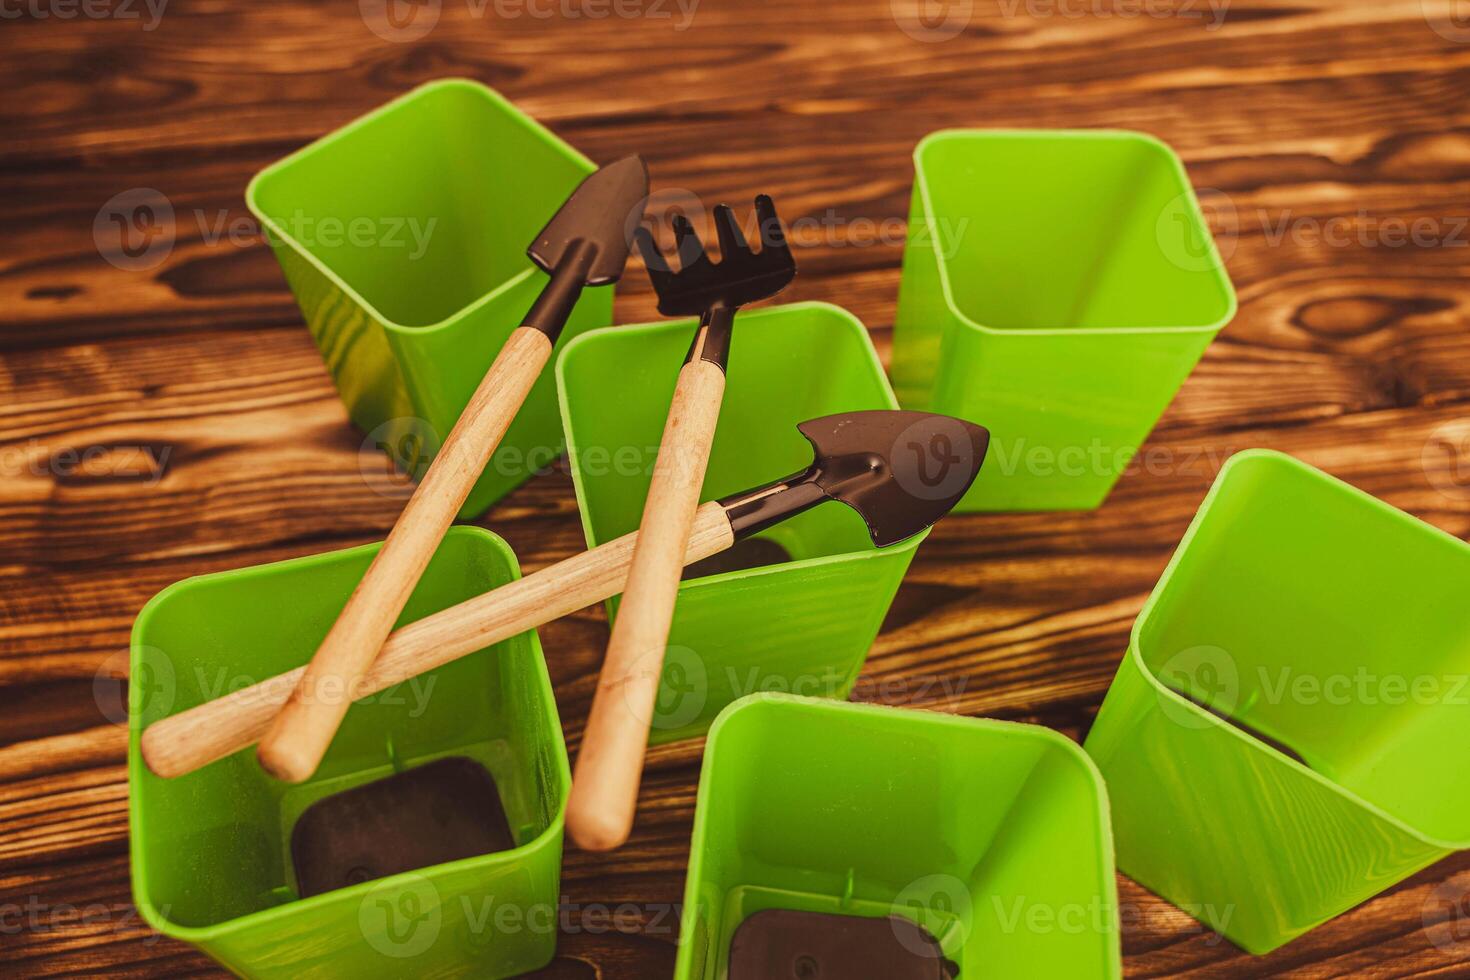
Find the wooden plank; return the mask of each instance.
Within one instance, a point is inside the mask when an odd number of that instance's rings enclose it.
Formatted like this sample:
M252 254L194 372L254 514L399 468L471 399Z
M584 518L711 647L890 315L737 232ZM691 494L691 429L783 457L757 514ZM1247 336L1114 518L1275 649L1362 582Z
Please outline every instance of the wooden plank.
M1251 445L1285 449L1461 537L1470 537L1470 492L1451 450L1470 430L1470 208L1470 47L1430 28L1449 0L1346 4L1320 0L1232 0L1217 30L1195 17L1034 15L1044 6L977 0L967 30L942 44L903 35L886 0L701 3L686 31L666 19L502 18L447 0L435 30L414 44L389 44L366 29L356 5L274 0L230 7L172 0L153 31L121 18L32 18L7 26L0 224L10 246L0 258L0 785L0 911L36 909L0 942L0 972L7 975L218 976L211 961L141 925L128 896L125 737L116 720L131 622L148 597L180 578L380 539L403 504L402 486L349 425L272 257L243 207L244 184L263 165L424 80L462 73L493 84L597 160L643 150L659 188L683 188L708 204L769 190L790 218L802 273L788 296L837 302L861 316L887 358L909 200L912 144L926 132L949 126L1122 127L1157 133L1183 154L1240 292L1240 313L1198 368L1104 508L1088 514L969 515L945 521L920 551L868 661L856 698L1043 723L1081 739L1118 664L1132 621L1224 458ZM1129 977L1453 977L1470 971L1457 897L1470 890L1470 855L1440 863L1268 957L1252 958L1120 875ZM646 978L670 975L702 739L653 749L634 841L613 859L567 852L560 954L541 978ZM486 516L532 570L581 550L583 540L565 472L536 478ZM165 192L175 212L175 243L162 265L140 273L113 267L99 253L92 220L114 194L146 186ZM601 609L590 609L541 630L570 745L579 742L608 631ZM655 319L653 298L635 265L618 295L620 322Z

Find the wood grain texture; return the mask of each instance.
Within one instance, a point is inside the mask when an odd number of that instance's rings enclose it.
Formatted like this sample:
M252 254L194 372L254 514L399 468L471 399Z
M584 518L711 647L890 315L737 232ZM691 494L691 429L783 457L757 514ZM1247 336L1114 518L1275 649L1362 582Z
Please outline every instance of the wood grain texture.
M0 173L0 688L0 975L223 976L207 958L147 931L129 905L124 737L116 723L130 622L150 595L181 577L381 540L404 505L405 487L349 425L269 249L247 219L242 190L260 167L423 81L456 73L491 83L597 161L644 153L658 192L681 188L710 204L768 191L780 202L801 271L787 298L836 301L860 316L887 356L916 140L946 126L1122 127L1149 131L1176 146L1204 200L1240 294L1240 312L1205 357L1105 507L1093 513L973 515L943 521L918 553L856 690L859 698L1050 724L1076 739L1086 732L1125 646L1128 628L1224 458L1251 445L1287 450L1461 537L1470 536L1470 462L1455 452L1470 431L1470 206L1470 46L1452 0L1232 0L1215 29L1208 17L1121 15L1142 6L976 1L962 32L930 43L901 31L889 0L701 0L684 30L676 7L669 17L499 17L495 7L444 0L433 31L399 44L372 34L353 3L170 1L152 31L140 19L22 16L3 25ZM1470 975L1470 854L1436 865L1266 958L1251 958L1120 875L1126 967L1129 977L1460 977ZM701 742L650 750L635 837L612 857L567 851L565 933L545 978L645 980L671 974ZM532 481L487 515L530 572L583 548L569 479L558 471ZM577 751L608 633L599 608L540 630L571 749ZM174 208L173 243L152 269L121 269L100 256L93 223L115 194L157 188ZM652 292L633 267L617 291L620 322L656 319ZM1388 222L1428 221L1428 241L1392 244ZM1344 240L1319 234L1332 223L1354 229Z

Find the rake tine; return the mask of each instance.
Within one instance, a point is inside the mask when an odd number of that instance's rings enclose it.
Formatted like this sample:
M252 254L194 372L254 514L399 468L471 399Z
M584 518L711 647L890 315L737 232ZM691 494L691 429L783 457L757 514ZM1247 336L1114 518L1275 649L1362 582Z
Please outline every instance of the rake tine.
M708 212L716 236L719 259L716 263L714 251L706 252L688 212L674 208L669 214L675 245L674 250L657 256L651 231L646 242L641 234L638 241L649 267L651 281L659 295L659 311L666 316L702 315L714 308L730 310L773 296L784 288L796 273L796 264L772 200L768 195L757 196L751 217L757 221L756 235L747 240L747 230L729 205L721 203Z
M687 270L704 254L704 247L692 224L684 214L678 213L672 217L672 226L675 238L675 246L683 270Z
M758 218L758 226L763 247L788 250L781 222L776 212L773 201L769 195L761 194L755 200L755 208Z
M672 278L673 274L668 262L660 251L650 231L646 226L640 225L634 231L634 239L644 260L645 267L656 290L663 289Z
M731 208L725 204L719 204L714 210L714 218L722 260L727 260L740 251L750 252L749 247Z

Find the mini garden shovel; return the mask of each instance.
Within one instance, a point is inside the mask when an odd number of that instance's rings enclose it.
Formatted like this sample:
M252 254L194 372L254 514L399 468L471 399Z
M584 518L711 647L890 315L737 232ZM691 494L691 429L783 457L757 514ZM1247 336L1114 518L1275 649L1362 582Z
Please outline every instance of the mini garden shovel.
M654 702L678 591L682 561L694 520L723 397L731 331L737 308L778 293L795 276L795 265L770 197L762 195L755 200L761 252L750 250L729 206L721 205L713 213L722 257L718 265L710 261L687 218L678 215L672 222L681 266L677 274L668 269L646 229L639 228L638 239L664 316L700 315L701 319L674 391L640 525L640 535L602 669L575 770L567 818L567 831L582 849L602 851L622 845L631 830Z
M527 254L551 277L519 328L513 331L473 395L376 556L258 747L259 763L272 775L291 782L305 781L316 770L352 701L361 695L360 683L411 594L437 546L539 376L583 287L610 284L619 278L627 257L626 224L647 194L647 171L641 158L630 155L587 176L530 246Z
M805 422L798 427L814 448L814 462L800 473L699 506L680 565L708 558L759 532L831 499L857 510L877 547L886 547L920 532L949 512L971 486L985 457L989 437L985 428L950 417L919 412L869 411L828 416ZM624 588L642 530L634 532L400 628L390 635L356 691L361 698L610 597ZM301 667L154 723L141 735L141 755L151 770L163 778L183 775L249 746L266 732L275 713L289 698L307 669ZM650 682L658 684L657 665Z

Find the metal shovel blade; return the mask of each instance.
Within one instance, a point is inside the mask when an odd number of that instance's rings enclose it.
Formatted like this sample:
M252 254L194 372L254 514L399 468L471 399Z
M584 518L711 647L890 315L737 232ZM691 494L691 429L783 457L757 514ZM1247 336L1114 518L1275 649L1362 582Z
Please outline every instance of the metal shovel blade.
M967 492L979 472L988 448L989 434L983 426L948 416L922 412L876 410L832 415L799 423L798 429L811 443L817 456L810 471L814 481L827 496L847 504L861 515L875 544L883 548L920 532L947 514Z
M595 250L588 273L583 278L582 285L597 286L615 282L621 275L630 245L626 229L637 220L629 217L640 211L648 194L648 173L642 157L635 155L622 158L599 169L584 179L528 248L528 255L544 271L552 273L576 243L583 242Z

